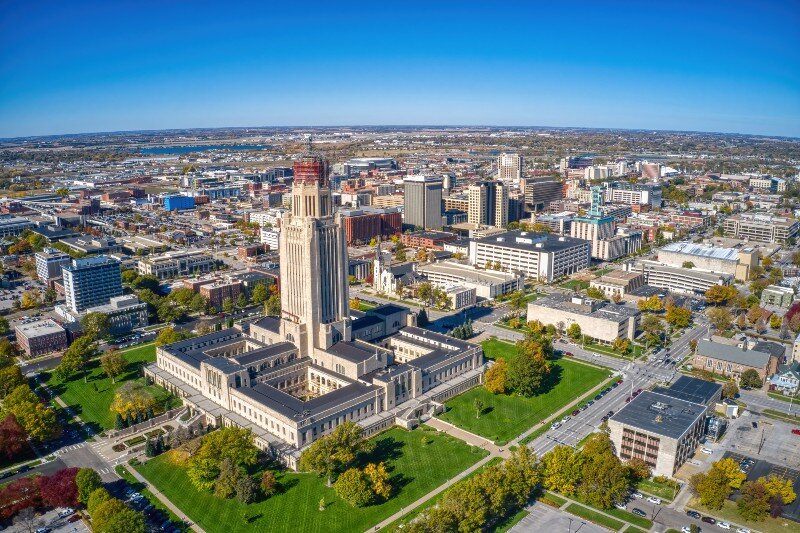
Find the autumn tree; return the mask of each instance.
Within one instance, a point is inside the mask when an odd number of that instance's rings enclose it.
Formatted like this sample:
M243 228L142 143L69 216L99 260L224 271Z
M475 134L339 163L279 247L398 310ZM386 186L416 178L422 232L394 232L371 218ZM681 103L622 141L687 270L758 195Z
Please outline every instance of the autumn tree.
M91 493L86 504L86 507L90 515L94 513L99 506L103 503L113 498L107 490L102 487L100 487L91 492Z
M31 507L39 507L41 504L41 498L38 483L33 477L23 477L12 481L0 489L0 519L8 519L12 517L23 509Z
M665 315L665 320L674 327L681 328L685 328L690 324L692 316L691 310L685 307L671 306L667 308Z
M18 422L14 414L10 413L5 416L0 424L0 456L8 461L13 459L27 449L27 434L24 429Z
M740 387L747 389L760 389L763 385L762 379L756 370L751 368L744 371L740 378Z
M65 352L56 370L57 375L63 379L67 378L78 372L83 372L85 382L88 379L87 366L90 360L98 354L98 346L92 337L85 335L74 341Z
M517 357L513 358L510 363L507 374L507 384L510 389L523 396L532 396L538 392L543 384L544 380L551 370L544 353L544 348L538 349L525 349L519 350Z
M731 399L736 397L739 392L738 386L734 380L729 380L723 385L722 392L722 397Z
M690 485L693 491L700 499L701 504L713 510L721 509L725 501L732 491L725 474L722 471L711 468L708 472L695 474L690 479Z
M486 372L484 378L484 385L487 390L493 394L504 394L507 390L507 381L508 367L505 358L498 358L490 368Z
M569 496L577 495L577 490L581 475L582 459L580 452L568 446L558 445L549 452L543 455L540 460L539 468L542 484L544 488Z
M626 464L630 474L630 478L634 481L640 481L649 478L651 474L651 468L643 459L637 458L631 458Z
M374 497L370 480L365 472L357 468L349 468L341 474L333 485L336 494L346 502L355 507L362 507L368 505L373 501Z
M708 313L709 319L712 325L718 330L722 331L730 328L733 322L733 317L728 309L719 307L710 310Z
M254 445L251 430L235 427L225 427L204 436L201 446L189 460L187 466L187 474L194 485L201 490L210 490L214 488L221 471L222 461L229 460L233 467L239 469L254 465L258 456L258 450Z
M76 473L75 480L79 502L84 504L84 505L88 503L90 495L97 489L102 487L102 480L97 472L90 468L82 468Z
M85 336L93 340L99 340L108 336L111 328L109 315L99 312L92 312L85 315L81 320L81 328L83 331Z
M123 355L118 350L110 349L101 358L101 366L105 374L112 379L112 383L115 383L116 378L124 372L127 364L127 362Z
M5 397L3 404L3 411L6 415L11 414L22 427L29 437L37 441L45 441L58 433L59 428L54 411L43 404L39 398L26 383L18 386Z
M335 428L333 432L314 441L302 454L300 458L300 470L311 471L327 478L329 487L332 479L336 473L342 471L352 465L359 453L369 451L372 442L361 438L363 428L350 421L346 421Z
M758 480L764 487L769 497L770 498L779 497L784 505L792 504L796 498L796 493L794 492L792 480L775 474L771 474L768 476L759 478Z
M663 302L656 294L646 299L638 300L637 306L641 311L658 312L663 311Z
M580 325L576 323L573 323L567 328L566 333L571 339L576 340L580 338L582 334L582 331Z
M262 475L260 482L260 486L262 493L265 497L269 497L275 494L278 490L278 483L276 478L274 472L269 470L265 470Z
M628 468L622 464L614 452L610 438L604 433L596 433L586 442L581 453L583 459L581 467L581 479L577 494L585 501L602 509L608 509L616 503L625 500L630 483Z
M726 304L738 295L738 290L733 286L716 284L707 289L704 295L707 302L708 303L716 306Z
M389 475L383 462L378 463L371 463L366 466L364 470L365 475L369 478L371 485L372 492L374 493L376 499L386 500L390 497L392 488L389 482Z
M41 476L36 479L38 483L42 500L45 505L56 507L76 507L78 504L78 491L76 481L76 476L80 469L75 467L62 469L49 476Z
M769 501L770 497L763 483L759 480L744 483L741 489L741 495L737 502L739 514L746 520L757 521L763 520L768 514L770 509L770 505Z

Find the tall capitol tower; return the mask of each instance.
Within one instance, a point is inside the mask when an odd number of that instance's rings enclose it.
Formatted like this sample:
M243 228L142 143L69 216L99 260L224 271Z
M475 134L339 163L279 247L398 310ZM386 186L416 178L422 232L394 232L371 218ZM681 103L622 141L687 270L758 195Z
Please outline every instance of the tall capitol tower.
M281 311L281 336L297 345L301 356L313 356L317 350L326 350L339 341L351 341L351 322L349 314L348 273L348 260L345 237L339 214L334 216L333 211L329 163L322 155L312 152L310 139L309 148L293 165L294 173L291 214L286 216L282 223L279 245L280 255Z

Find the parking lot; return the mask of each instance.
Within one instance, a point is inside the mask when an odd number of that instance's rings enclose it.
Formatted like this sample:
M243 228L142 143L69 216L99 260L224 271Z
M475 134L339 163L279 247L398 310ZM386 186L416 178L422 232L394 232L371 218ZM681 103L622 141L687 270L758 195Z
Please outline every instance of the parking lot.
M771 475L776 475L787 479L792 480L795 493L800 493L800 470L793 469L781 464L776 464L763 460L738 453L732 452L725 452L724 457L733 459L738 463L742 464L749 481L753 481L759 478ZM797 499L789 505L784 506L782 516L791 520L800 521L800 500ZM732 500L737 500L739 496L738 491L731 496ZM749 460L749 463L742 462Z
M796 426L780 421L759 416L741 416L732 422L721 442L723 448L728 451L769 461L800 470L800 436L796 435L791 432Z

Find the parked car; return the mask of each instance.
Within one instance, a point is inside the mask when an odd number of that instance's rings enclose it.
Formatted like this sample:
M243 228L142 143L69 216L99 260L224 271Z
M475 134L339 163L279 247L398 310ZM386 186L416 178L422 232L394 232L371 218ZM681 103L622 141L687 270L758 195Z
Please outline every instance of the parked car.
M758 423L755 421L751 422L751 424L753 429L757 429L758 427Z
M607 414L608 418L609 417L613 416L615 412L614 410L610 410Z
M626 398L625 402L628 403L632 400L632 397L630 396Z
M573 353L568 351L569 352L565 352L565 355L568 357L574 357L574 354Z
M581 410L577 409L573 411L572 414L573 417L579 415Z
M642 510L638 508L634 508L630 511L634 514L641 517L645 517L647 516L645 512Z
M691 527L689 526L685 526L681 528L681 532L684 533L691 533Z
M686 512L687 516L688 516L695 519L701 519L702 517L702 515L698 512L690 510L689 510Z
M654 504L659 505L663 502L662 501L660 498L653 496L651 496L647 498L647 501Z
M555 430L561 427L561 423L557 421L551 425L551 429Z
M710 448L704 447L700 449L700 451L705 454L711 455L713 452Z
M616 503L615 506L618 509L625 510L626 508L626 504L624 503Z
M595 402L596 401L598 401L602 399L602 395L599 394L594 397Z
M707 516L703 516L701 519L703 522L711 524L716 524L716 519L715 519L712 517Z
M731 525L729 523L725 522L719 522L716 524L719 528L729 530L731 529Z
M747 529L749 528L744 528L740 527L736 529L736 533L751 533L751 530Z
M68 516L74 513L74 509L72 508L66 508L60 511L59 510L58 516L59 518L63 518Z
M616 381L616 384L619 385L623 383L623 379L620 379Z
M796 435L800 436L800 428L793 428L791 432Z
M644 497L644 495L642 493L638 492L634 492L630 495L634 498L639 499L643 499Z

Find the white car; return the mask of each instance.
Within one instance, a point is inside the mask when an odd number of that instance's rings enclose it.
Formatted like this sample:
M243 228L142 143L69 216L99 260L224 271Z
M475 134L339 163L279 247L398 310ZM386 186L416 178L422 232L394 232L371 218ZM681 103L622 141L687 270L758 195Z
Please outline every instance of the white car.
M625 510L626 508L626 504L624 503L616 503L615 506L618 509Z
M652 496L651 496L647 498L647 501L654 504L659 505L663 502L662 501L660 498Z
M551 429L555 430L561 427L561 423L559 422L555 422L551 425Z
M736 529L736 533L751 533L751 530L744 528L740 527Z
M59 518L63 518L71 515L75 512L74 509L70 508L66 508L60 511L59 510L58 516Z
M729 523L725 522L717 522L717 524L716 524L719 528L729 530L731 529L731 525Z
M711 448L703 447L700 451L705 454L707 454L709 455L713 453L713 450L709 449Z
M691 533L691 529L689 526L685 526L681 528L681 532L684 533Z
M637 499L641 499L644 498L643 494L642 494L639 492L633 492L631 496Z
M570 416L566 416L561 420L562 424L568 422L571 418Z

